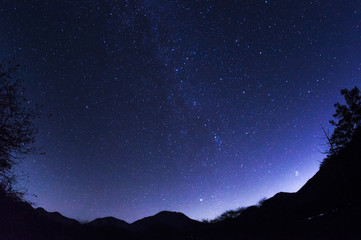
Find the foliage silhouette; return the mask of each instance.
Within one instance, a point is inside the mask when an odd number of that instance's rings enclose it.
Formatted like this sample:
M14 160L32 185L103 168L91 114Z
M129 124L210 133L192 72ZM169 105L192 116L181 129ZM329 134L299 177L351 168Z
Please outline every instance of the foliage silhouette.
M261 201L260 199L257 205L258 206L260 207L264 204L267 199L265 196L263 199L262 197Z
M0 63L0 191L7 195L9 197L20 200L23 195L23 193L14 189L14 184L16 180L16 177L13 171L13 167L24 154L32 153L36 152L36 149L33 145L37 131L37 128L33 125L33 121L37 116L37 106L31 107L30 101L28 101L24 95L24 88L21 87L21 81L18 79L14 79L13 76L19 69L20 65L8 65L5 67Z
M319 170L301 189L294 193L281 192L268 199L263 199L256 205L225 212L213 221L201 223L193 220L180 213L162 212L130 224L114 218L104 218L95 220L87 224L82 224L72 219L67 218L58 213L49 213L42 209L35 209L28 203L10 201L0 194L0 239L37 239L41 240L52 239L86 240L107 239L126 239L130 240L149 239L172 239L176 240L193 239L201 240L238 239L360 239L361 211L361 199L359 198L361 186L361 160L361 127L356 124L349 142L340 147L338 152L329 156L330 162Z
M357 128L361 127L361 101L360 90L355 86L352 90L344 89L341 90L341 95L343 95L345 99L346 105L342 105L339 103L335 103L336 113L332 116L337 119L338 121L331 120L330 122L335 128L330 139L331 146L336 153L348 143L351 141Z
M339 155L340 151L346 147L360 131L361 127L361 99L360 90L355 86L352 90L344 89L341 90L341 95L343 95L346 103L346 105L342 105L339 103L333 104L337 111L333 114L334 120L329 121L335 128L330 137L323 128L323 130L326 136L329 147L329 149L327 152L327 156L321 164L321 168L331 160L329 159L336 159L333 157Z
M234 210L230 210L226 211L214 219L207 222L214 223L215 223L223 221L223 220L235 218L239 216L243 213L246 208L244 207L239 208Z

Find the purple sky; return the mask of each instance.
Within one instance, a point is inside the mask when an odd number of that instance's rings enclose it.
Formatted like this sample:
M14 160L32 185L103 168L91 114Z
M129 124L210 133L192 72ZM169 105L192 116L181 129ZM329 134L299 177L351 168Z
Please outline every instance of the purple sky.
M27 198L49 211L56 211L79 220L89 220L110 215L130 222L163 210L180 211L194 219L213 218L226 210L254 204L264 197L270 197L280 191L297 191L317 170L323 155L319 152L326 149L321 126L330 128L328 121L332 116L334 103L341 100L340 89L360 85L361 50L360 31L361 11L359 1L329 1L325 4L315 1L200 1L141 1L60 1L56 3L43 1L4 1L0 3L0 43L2 61L12 60L25 66L17 76L25 80L28 97L35 103L42 104L42 116L36 123L39 128L37 144L47 154L27 156L16 169L29 177L19 183L31 193Z

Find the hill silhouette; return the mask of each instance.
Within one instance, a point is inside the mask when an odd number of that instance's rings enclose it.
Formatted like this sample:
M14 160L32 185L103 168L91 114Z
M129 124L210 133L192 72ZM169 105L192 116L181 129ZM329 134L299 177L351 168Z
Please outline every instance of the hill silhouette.
M102 218L98 218L88 223L87 224L87 225L97 227L110 226L118 228L127 229L128 229L129 225L128 223L122 220L116 219L118 218L110 217L106 217Z
M182 231L185 230L193 225L201 224L197 221L193 220L189 218L185 215L183 213L177 212L162 211L157 214L153 216L144 218L140 220L136 221L132 224L131 223L131 228L135 231L142 232L147 231L158 226L166 226L167 228L171 228L178 231Z
M336 124L338 131L331 136L338 141L336 145L329 139L331 150L321 165L319 171L300 189L294 193L281 192L266 200L262 200L258 205L234 211L219 220L208 223L203 223L190 219L184 213L164 211L153 216L147 217L130 224L113 217L99 218L86 224L82 224L75 220L63 216L59 213L50 213L41 208L34 209L30 204L10 196L0 187L0 239L13 240L22 239L26 240L65 239L73 240L112 239L130 239L134 240L147 239L197 239L201 240L210 239L361 239L361 232L359 228L361 224L361 159L361 96L351 94L360 104L350 104L350 113L346 107L338 104L338 109L343 109L346 116L353 116L346 118L339 117L340 121ZM345 132L353 132L350 136L343 134ZM339 141L344 138L348 141ZM344 91L346 95L350 92Z
M278 193L274 196L266 200L259 206L252 206L242 211L238 217L234 218L226 219L218 223L213 233L209 234L208 239L216 239L227 233L227 238L232 239L238 237L258 239L360 239L361 235L359 228L361 225L361 200L359 196L361 192L361 135L359 131L350 143L336 155L327 159L327 163L322 165L319 170L300 190L295 193Z
M86 224L81 224L73 219L67 218L58 213L49 213L41 208L34 209L30 204L7 199L4 194L0 194L0 239L154 239L291 239L360 239L359 225L361 227L361 201L358 196L361 191L361 134L358 132L350 143L335 156L329 157L326 163L321 166L319 171L296 193L287 193L281 192L263 202L258 206L252 206L242 210L239 216L214 223L202 223L191 219L182 213L163 211L153 216L144 218L131 224L112 217L100 218Z

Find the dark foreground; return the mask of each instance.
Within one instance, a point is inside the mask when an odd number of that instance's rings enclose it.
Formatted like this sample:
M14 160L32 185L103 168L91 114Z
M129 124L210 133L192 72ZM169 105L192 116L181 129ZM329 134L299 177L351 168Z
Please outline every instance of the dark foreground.
M330 157L315 175L296 193L279 193L264 202L259 206L252 206L242 210L238 216L214 223L203 223L190 219L182 213L168 212L161 212L154 216L142 219L131 224L111 217L98 219L86 224L81 224L75 220L67 218L57 213L49 213L40 208L34 209L30 204L9 199L4 193L0 191L0 240L34 239L38 240L59 239L82 240L105 239L235 239L361 239L361 201L359 197L361 190L361 137L358 137L346 148L336 156Z

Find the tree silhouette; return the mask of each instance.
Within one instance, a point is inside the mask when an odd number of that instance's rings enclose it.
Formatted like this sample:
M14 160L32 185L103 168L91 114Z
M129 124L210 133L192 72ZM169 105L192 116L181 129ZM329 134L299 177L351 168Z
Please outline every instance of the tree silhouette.
M335 103L336 113L332 116L338 120L337 122L333 120L330 121L331 125L336 126L331 136L328 140L330 147L329 153L334 154L338 153L340 149L341 149L351 141L355 133L360 130L361 124L361 101L360 90L355 86L352 90L342 89L341 92L345 99L346 105L342 105L339 103Z
M13 171L13 167L23 155L33 152L36 150L33 146L37 129L33 124L33 121L36 116L36 106L32 108L30 107L30 103L24 95L24 90L21 86L21 81L17 79L13 79L13 75L19 70L19 65L12 65L5 68L0 63L0 191L10 197L18 198L22 197L22 193L15 190L13 186L16 177Z
M227 219L232 219L237 217L241 215L246 209L245 207L242 207L234 210L230 210L226 211L214 219L207 222L214 223L220 222Z

